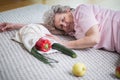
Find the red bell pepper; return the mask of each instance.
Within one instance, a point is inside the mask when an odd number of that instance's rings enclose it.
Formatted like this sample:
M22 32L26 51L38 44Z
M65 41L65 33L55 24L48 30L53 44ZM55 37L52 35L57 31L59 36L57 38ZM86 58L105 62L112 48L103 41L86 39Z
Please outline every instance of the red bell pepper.
M44 38L40 38L36 43L35 45L36 49L41 51L46 52L50 50L52 46L50 41L49 40Z

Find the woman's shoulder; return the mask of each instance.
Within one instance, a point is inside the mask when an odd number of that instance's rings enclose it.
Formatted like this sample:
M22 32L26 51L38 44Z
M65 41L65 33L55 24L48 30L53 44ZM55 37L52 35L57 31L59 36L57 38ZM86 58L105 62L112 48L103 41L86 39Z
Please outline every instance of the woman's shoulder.
M84 13L88 13L92 8L91 9L92 5L88 4L79 4L76 8L74 12L75 14L80 13L78 14L82 13L80 14Z
M92 4L79 4L76 8L76 9L79 8L84 8L88 7L88 9L91 5L92 7Z
M92 4L79 4L76 8L75 10L89 10L96 9L97 7L97 9L102 7L100 5Z
M88 4L79 4L76 8L74 12L74 16L78 16L77 17L81 15L87 15L88 13L92 11L92 7L91 9L92 5ZM82 17L83 16L81 16L81 17Z

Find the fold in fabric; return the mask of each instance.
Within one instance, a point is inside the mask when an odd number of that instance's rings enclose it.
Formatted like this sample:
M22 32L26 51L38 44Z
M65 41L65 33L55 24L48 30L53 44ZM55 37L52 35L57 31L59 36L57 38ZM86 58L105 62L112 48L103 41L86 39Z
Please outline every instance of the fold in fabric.
M13 40L17 41L18 42L23 44L26 49L30 52L31 52L31 50L36 43L39 39L39 38L44 37L45 37L46 34L51 34L43 25L37 24L28 24L30 25L26 25L23 27L17 32L16 33L14 38L13 36ZM50 51L46 52L39 51L37 52L44 53L49 53L47 54L51 53L54 53L58 51L56 50L51 49ZM49 39L52 43L57 42L52 39Z

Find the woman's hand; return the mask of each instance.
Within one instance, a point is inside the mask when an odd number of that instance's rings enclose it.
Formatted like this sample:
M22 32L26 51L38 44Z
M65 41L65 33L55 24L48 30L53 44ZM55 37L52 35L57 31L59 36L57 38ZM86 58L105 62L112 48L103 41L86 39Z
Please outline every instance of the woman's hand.
M8 31L12 30L19 29L25 25L25 24L12 23L4 22L2 23L0 23L0 32Z

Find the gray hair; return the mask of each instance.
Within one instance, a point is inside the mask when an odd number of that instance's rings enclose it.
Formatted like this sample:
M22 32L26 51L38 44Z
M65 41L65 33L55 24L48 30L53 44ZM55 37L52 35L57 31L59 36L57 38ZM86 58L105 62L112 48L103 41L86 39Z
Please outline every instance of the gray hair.
M54 22L54 18L56 13L65 13L67 11L65 10L71 9L69 10L73 10L73 8L71 8L68 6L55 5L50 8L52 9L50 9L44 13L43 20L44 18L44 23L49 25L53 27L55 27Z

